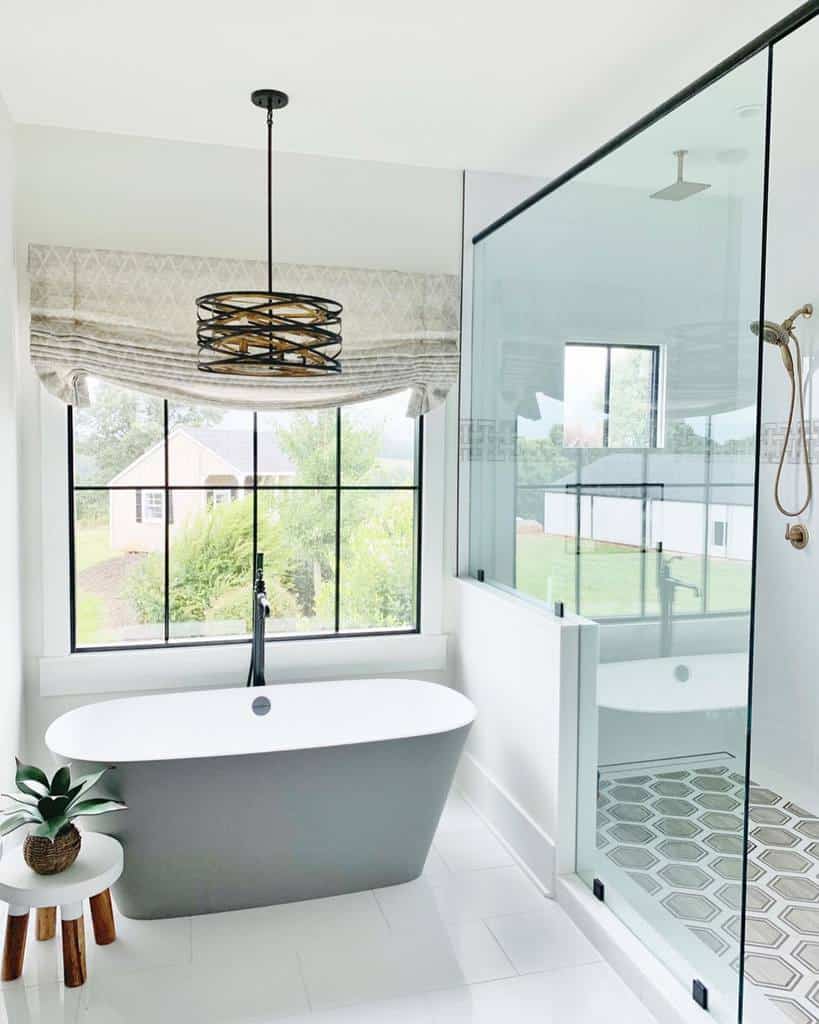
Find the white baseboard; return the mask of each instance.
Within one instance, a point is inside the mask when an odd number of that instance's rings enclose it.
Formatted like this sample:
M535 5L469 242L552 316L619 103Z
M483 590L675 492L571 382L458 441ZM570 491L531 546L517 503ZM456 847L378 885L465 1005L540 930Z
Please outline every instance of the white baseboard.
M470 754L466 753L461 759L456 778L456 785L468 801L510 850L522 867L547 894L554 895L556 854L555 842L529 816L500 785Z
M710 1018L692 1001L691 996L677 979L609 908L594 897L588 887L574 874L557 878L556 898L576 924L639 999L662 1024L703 1024Z

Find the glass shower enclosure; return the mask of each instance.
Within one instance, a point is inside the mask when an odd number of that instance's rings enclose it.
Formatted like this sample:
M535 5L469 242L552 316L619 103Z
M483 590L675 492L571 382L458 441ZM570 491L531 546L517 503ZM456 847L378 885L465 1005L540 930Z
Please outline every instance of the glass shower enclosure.
M749 837L749 805L756 822L765 822L765 796L748 778L761 347L750 325L764 318L765 247L773 45L817 11L813 3L649 118L476 236L473 255L473 312L468 417L462 424L462 452L467 458L468 538L460 569L479 580L597 624L598 650L580 666L576 872L720 1021L770 1020L777 992L746 980L744 961L749 915L769 899L755 882L768 851Z

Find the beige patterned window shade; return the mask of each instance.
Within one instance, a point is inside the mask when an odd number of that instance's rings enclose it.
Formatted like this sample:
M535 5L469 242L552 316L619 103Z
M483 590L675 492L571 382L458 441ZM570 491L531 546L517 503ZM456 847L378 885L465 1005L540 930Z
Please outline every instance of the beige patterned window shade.
M32 245L28 250L31 297L31 359L45 387L64 402L81 406L87 402L87 375L166 398L262 410L335 407L411 389L409 416L419 416L444 400L458 373L458 284L456 276L289 264L273 264L273 290L331 296L343 304L343 373L312 379L230 379L202 373L197 366L195 297L227 288L265 288L266 266L261 262Z

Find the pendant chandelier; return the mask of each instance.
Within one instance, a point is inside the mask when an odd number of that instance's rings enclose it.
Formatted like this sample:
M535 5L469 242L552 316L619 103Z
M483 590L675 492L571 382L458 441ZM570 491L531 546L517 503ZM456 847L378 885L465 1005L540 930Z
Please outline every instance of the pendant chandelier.
M268 205L267 246L267 291L245 290L213 293L196 298L199 369L205 372L270 378L289 377L311 377L341 372L340 356L342 347L341 322L342 305L335 300L302 294L272 291L272 244L273 222L272 187L272 135L273 111L287 105L289 96L277 90L262 89L252 92L252 104L267 110L267 201Z

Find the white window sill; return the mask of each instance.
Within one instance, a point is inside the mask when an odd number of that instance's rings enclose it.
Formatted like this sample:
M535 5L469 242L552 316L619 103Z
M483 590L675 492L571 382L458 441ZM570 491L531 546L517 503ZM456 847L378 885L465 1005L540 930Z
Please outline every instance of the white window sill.
M45 697L227 687L246 683L250 653L250 644L207 646L79 653L40 659L40 694ZM298 640L268 644L266 650L266 676L269 683L289 682L423 671L443 671L446 667L446 634L404 634L394 635Z

